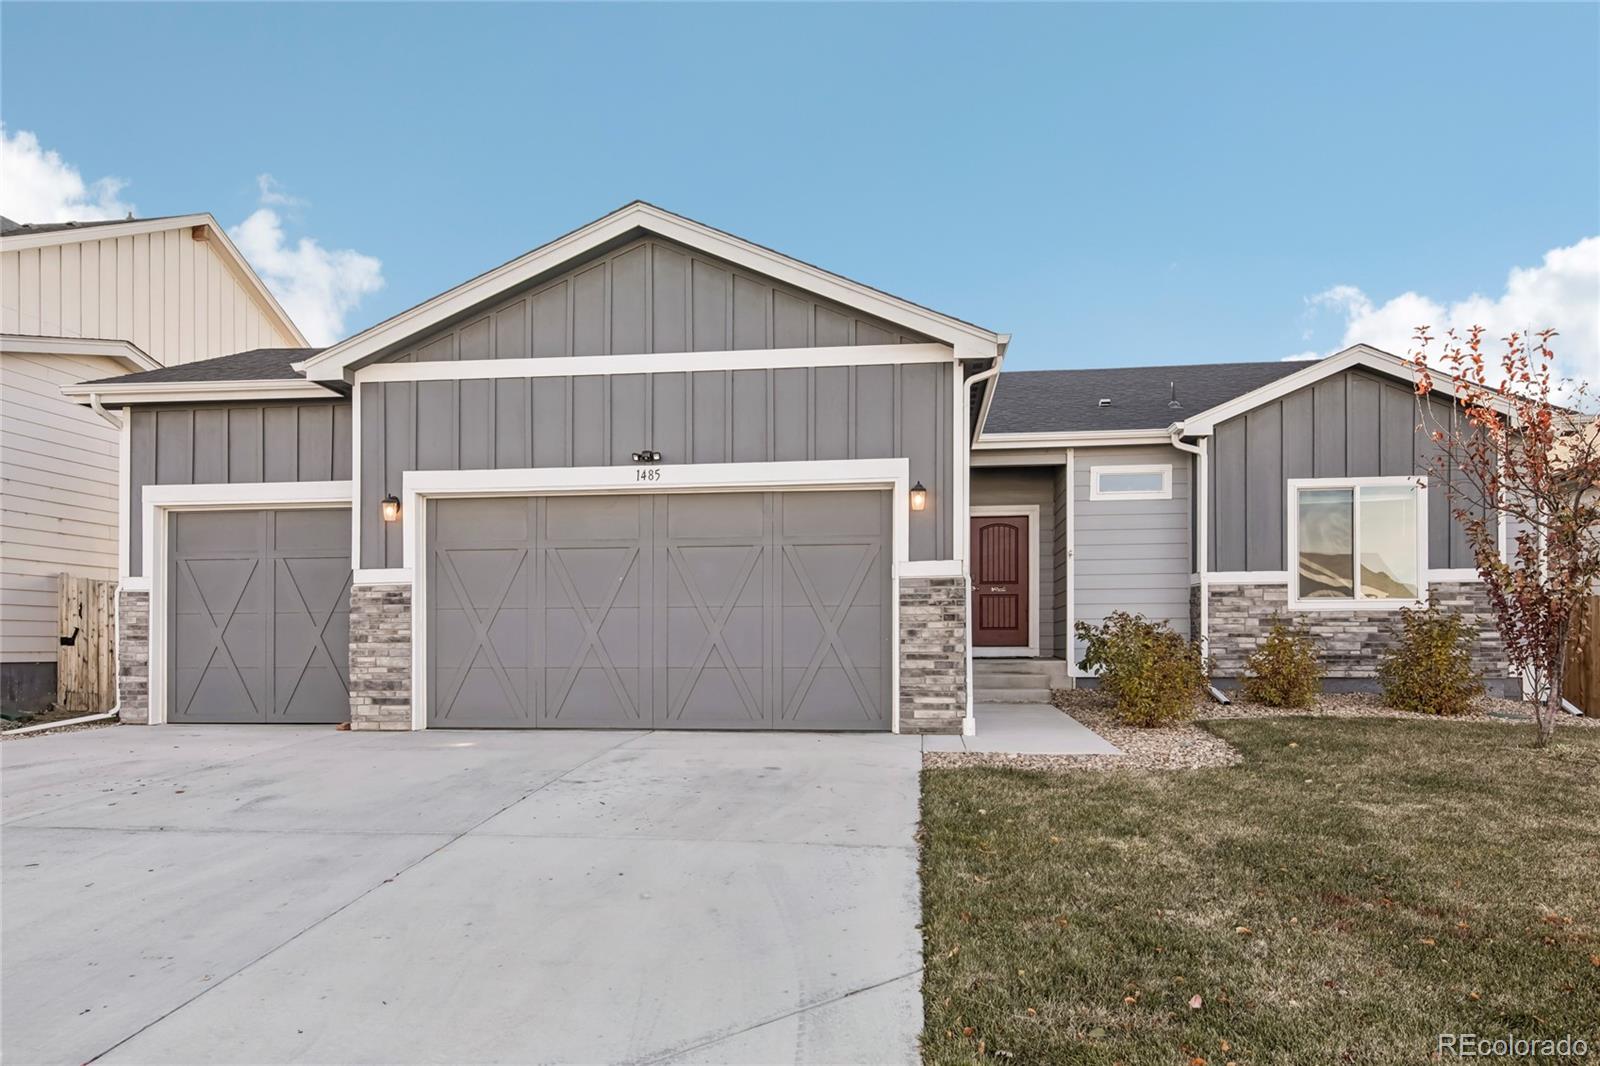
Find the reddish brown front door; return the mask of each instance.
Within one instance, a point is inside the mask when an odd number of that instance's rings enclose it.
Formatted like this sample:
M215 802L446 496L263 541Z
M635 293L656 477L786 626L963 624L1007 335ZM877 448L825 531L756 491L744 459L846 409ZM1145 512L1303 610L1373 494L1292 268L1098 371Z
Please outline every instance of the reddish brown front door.
M971 519L971 536L974 591L973 639L975 646L1026 648L1029 644L1029 539L1031 535L1028 516L977 516Z

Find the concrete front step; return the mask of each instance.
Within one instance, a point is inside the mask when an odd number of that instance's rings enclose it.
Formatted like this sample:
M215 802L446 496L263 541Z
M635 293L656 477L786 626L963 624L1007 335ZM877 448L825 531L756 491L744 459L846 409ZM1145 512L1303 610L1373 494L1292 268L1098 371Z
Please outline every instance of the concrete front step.
M1051 699L1050 688L980 688L975 685L974 694L977 702L986 703L1036 703L1049 704Z
M974 669L975 687L982 687L999 689L1008 688L1028 688L1049 687L1052 683L1051 675L1044 672L1014 672L992 673Z

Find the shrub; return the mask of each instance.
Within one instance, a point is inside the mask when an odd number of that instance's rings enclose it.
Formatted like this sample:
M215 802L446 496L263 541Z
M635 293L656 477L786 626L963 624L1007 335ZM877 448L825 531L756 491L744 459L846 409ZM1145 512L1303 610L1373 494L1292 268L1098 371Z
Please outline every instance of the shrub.
M1310 707L1319 691L1323 673L1310 632L1303 626L1291 626L1275 618L1272 628L1258 650L1245 661L1246 671L1240 687L1246 699L1272 707L1293 708Z
M1074 627L1078 637L1086 642L1086 653L1080 665L1084 670L1098 670L1101 687L1115 699L1115 717L1124 724L1149 727L1185 720L1193 715L1196 700L1203 694L1208 679L1199 646L1184 639L1164 622L1153 622L1140 616L1116 611L1098 628L1082 622Z
M1397 644L1380 660L1379 675L1384 705L1397 709L1417 713L1447 716L1468 713L1485 689L1471 662L1472 631L1460 615L1431 602L1426 609L1402 609Z

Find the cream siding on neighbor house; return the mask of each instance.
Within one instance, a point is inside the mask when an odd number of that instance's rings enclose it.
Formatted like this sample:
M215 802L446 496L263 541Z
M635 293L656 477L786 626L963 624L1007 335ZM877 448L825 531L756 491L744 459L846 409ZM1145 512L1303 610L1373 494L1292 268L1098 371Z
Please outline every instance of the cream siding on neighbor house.
M189 225L166 230L95 239L93 229L83 230L83 239L0 251L0 333L37 336L117 339L129 341L163 364L174 365L261 347L298 347L279 315L210 241L195 240Z
M61 571L94 578L117 577L117 533L118 432L90 410L66 400L58 390L64 384L122 372L123 368L110 358L0 353L0 662L54 661L57 653L57 576Z

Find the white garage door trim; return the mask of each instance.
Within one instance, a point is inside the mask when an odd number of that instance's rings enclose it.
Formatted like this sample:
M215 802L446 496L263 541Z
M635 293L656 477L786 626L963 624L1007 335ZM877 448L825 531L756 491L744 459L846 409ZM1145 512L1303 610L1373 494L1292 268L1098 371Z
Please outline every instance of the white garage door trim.
M352 496L351 481L322 481L318 482L270 482L246 484L148 485L142 493L143 579L123 578L123 588L132 589L145 585L150 593L149 617L148 696L150 725L167 723L168 698L166 610L169 576L167 572L169 516L178 511L200 511L350 507Z
M412 584L412 729L426 729L427 589L416 560L425 558L426 507L428 499L446 497L738 491L773 491L815 489L888 489L891 493L892 546L890 679L891 729L899 733L899 579L909 559L909 459L902 458L856 460L589 467L456 471L406 471L402 477L403 567L392 571L359 571L358 583L376 583L386 580Z

